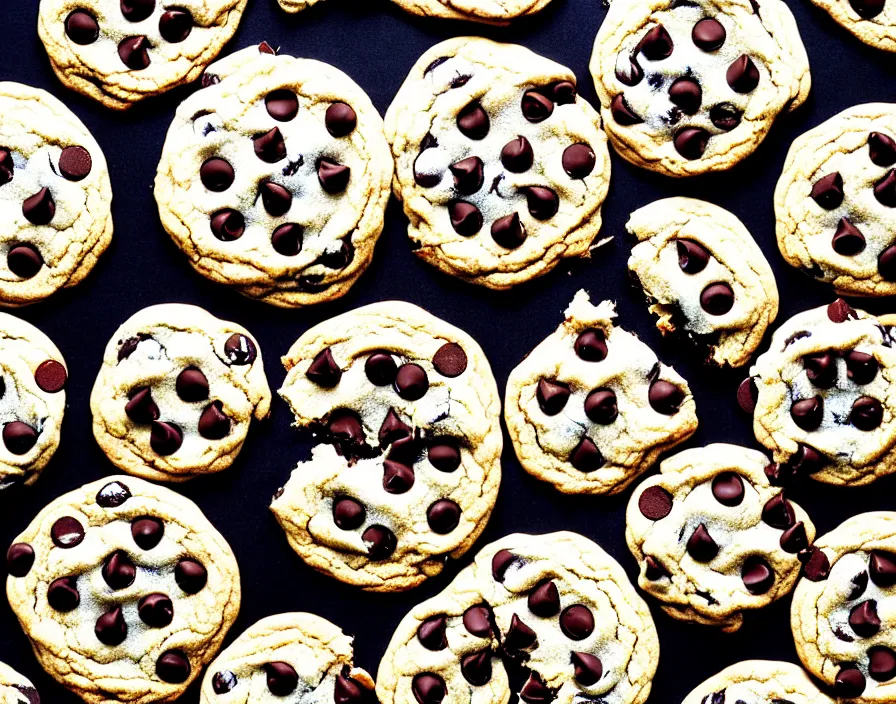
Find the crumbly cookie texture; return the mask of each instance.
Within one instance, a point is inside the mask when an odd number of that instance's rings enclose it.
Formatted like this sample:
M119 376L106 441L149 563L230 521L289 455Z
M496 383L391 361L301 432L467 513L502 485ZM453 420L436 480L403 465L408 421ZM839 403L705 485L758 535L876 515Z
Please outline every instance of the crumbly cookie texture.
M94 437L114 465L131 474L153 480L178 482L227 469L236 458L245 440L252 420L262 420L269 415L271 398L259 346L242 326L216 318L199 307L180 304L162 304L140 310L119 328L106 346L102 365L91 394Z
M294 307L331 300L344 295L369 265L382 228L394 168L381 117L363 90L340 70L321 62L275 54L267 43L242 50L211 65L203 76L203 87L180 105L167 137L155 181L155 194L162 224L198 273L216 282L232 285L243 294L277 306Z
M0 175L0 239L5 254L0 260L0 305L10 307L23 306L43 300L60 289L78 284L90 271L110 243L113 230L111 211L112 194L106 162L100 147L82 122L62 103L46 91L14 82L0 82Z
M896 615L896 512L872 512L855 516L818 540L795 591L791 611L791 625L798 654L805 667L814 675L832 687L838 700L867 704L883 704L896 699L896 652L893 639Z
M756 150L780 113L794 109L805 101L811 86L808 59L791 12L782 0L699 0L683 3L672 0L634 0L627 2L612 2L596 37L590 68L600 102L604 125L616 150L631 163L666 175L681 177L729 168Z
M798 314L779 327L774 334L768 351L759 356L737 395L742 407L753 414L753 430L758 441L772 451L776 464L768 469L774 482L785 482L795 477L808 475L821 482L842 485L863 485L896 470L896 455L892 452L896 441L896 397L892 391L896 375L896 352L893 347L892 328L896 323L892 316L876 318L837 299L834 303Z
M229 546L194 503L169 490L129 476L104 478L60 497L44 508L7 551L7 594L9 603L31 643L38 661L49 674L90 704L100 704L112 701L143 704L176 700L218 650L240 607L239 570Z
M109 108L120 110L128 109L141 100L195 80L234 34L248 0L179 0L175 8L159 0L39 0L38 33L46 49L52 67L60 81L69 88L93 98Z
M653 351L633 334L615 326L615 306L608 300L592 306L586 291L579 291L565 312L566 318L559 328L535 348L509 375L505 399L505 421L519 461L527 472L567 493L613 494L624 490L636 477L648 469L664 451L688 439L698 427L695 404L686 381L670 367L661 363Z
M546 7L551 0L392 0L405 10L413 14L429 17L473 21L498 25L507 24L510 20L533 15Z
M743 704L834 704L833 700L821 692L801 668L788 662L757 660L749 660L740 662L725 669L702 683L687 696L682 704L713 704L717 702L735 702Z
M665 334L683 331L701 348L708 350L707 361L716 365L736 367L746 364L762 340L766 330L776 317L779 299L774 275L760 248L740 220L728 211L707 202L689 198L675 197L656 201L633 212L625 228L640 241L632 250L628 263L629 271L648 298L650 312L657 316L657 328Z
M0 701L4 704L40 704L40 698L37 691L29 680L5 664L0 661Z
M870 103L849 108L799 137L792 144L774 195L779 249L788 263L823 281L831 283L838 292L858 296L880 296L896 294L896 178L896 105L881 103Z
M366 306L323 322L302 335L282 360L288 373L280 393L293 410L297 427L315 431L318 443L309 461L300 463L270 506L294 550L311 566L342 581L373 591L396 591L410 588L441 572L449 557L459 558L470 548L486 525L500 485L502 440L499 397L492 371L479 345L468 334L409 303L390 301Z
M205 674L200 695L202 704L272 704L285 701L311 701L323 704L359 704L372 701L373 680L367 672L353 666L353 639L327 620L309 613L285 613L262 619L244 632L212 662Z
M586 257L601 227L600 209L607 193L610 171L609 154L598 114L577 92L575 76L570 70L517 45L501 44L480 38L462 36L436 45L419 58L386 114L386 134L397 162L394 189L409 219L408 235L417 255L444 272L492 289L505 289L549 272L565 257Z
M764 471L770 460L759 451L722 443L682 451L660 463L661 473L642 482L631 496L626 515L626 541L640 567L639 586L661 602L663 610L676 619L719 627L726 632L737 631L743 623L745 611L761 608L789 594L798 578L801 566L799 555L807 550L815 536L815 527L802 508L786 499L781 488L772 486Z
M896 6L892 1L880 0L812 0L814 4L828 12L834 20L863 42L881 50L896 51Z
M507 703L513 694L526 703L598 701L608 704L640 704L648 698L659 655L659 641L648 607L633 588L620 565L593 542L575 533L560 532L542 535L512 534L482 549L471 564L441 593L413 608L397 627L377 674L377 694L382 704L462 704L476 702Z

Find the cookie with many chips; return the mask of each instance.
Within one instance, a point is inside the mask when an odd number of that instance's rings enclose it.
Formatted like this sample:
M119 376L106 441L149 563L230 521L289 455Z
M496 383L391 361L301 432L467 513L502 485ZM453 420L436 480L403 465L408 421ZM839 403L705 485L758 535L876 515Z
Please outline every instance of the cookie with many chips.
M730 702L741 704L817 704L834 704L833 700L821 692L801 668L788 662L776 661L750 660L737 663L709 678L691 692L681 704L712 704Z

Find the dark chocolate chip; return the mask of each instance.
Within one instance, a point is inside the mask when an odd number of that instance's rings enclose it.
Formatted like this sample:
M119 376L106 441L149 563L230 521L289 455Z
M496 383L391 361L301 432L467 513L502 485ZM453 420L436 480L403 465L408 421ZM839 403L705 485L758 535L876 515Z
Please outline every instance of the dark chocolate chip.
M833 172L822 177L814 183L810 194L813 199L819 206L827 210L834 210L840 206L844 198L843 187L843 181L839 172Z
M393 532L387 528L379 525L374 525L367 528L362 535L362 540L365 544L368 551L368 555L371 560L377 561L386 559L391 556L396 547L397 541Z
M593 390L586 398L584 406L586 414L591 421L602 425L608 425L613 423L618 416L617 399L616 394L610 389L603 388Z
M709 562L719 553L719 546L711 536L705 525L701 523L688 540L686 548L689 555L695 560L699 562Z
M59 160L59 169L61 174L68 180L76 182L83 180L92 171L92 159L90 153L83 147L75 145L66 147L61 152Z
M819 548L811 547L800 558L803 562L803 575L809 580L815 582L822 581L828 578L830 571L830 563L828 558L824 552Z
M155 420L152 423L150 437L150 444L152 449L161 456L168 456L174 454L181 447L183 440L183 434L179 427L171 423Z
M502 147L501 160L504 167L509 171L516 173L522 173L531 168L534 158L533 150L528 140L524 136L519 136Z
M644 490L639 497L638 504L639 509L643 516L652 521L656 521L666 517L671 512L673 504L673 497L668 491L659 486L652 486Z
M649 405L657 412L666 415L674 415L679 409L681 404L685 398L685 394L679 387L672 383L664 380L657 379L650 384L648 395Z
M758 69L749 56L743 54L728 66L726 74L726 79L729 85L735 92L743 94L750 93L757 87L760 77Z
M492 668L490 650L486 649L461 657L461 671L464 678L473 686L482 686L488 683L492 675Z
M849 0L850 5L861 18L866 20L874 18L882 12L885 6L885 0Z
M446 634L447 621L445 615L437 615L429 618L422 622L417 631L417 637L421 644L427 649L433 651L445 650L448 646Z
M342 372L332 355L331 349L327 347L316 355L306 372L306 377L316 384L325 388L333 388L338 384L341 378Z
M508 567L517 559L508 549L501 549L492 557L492 574L494 579L499 582L503 582L504 576Z
M102 614L95 623L95 634L102 643L108 646L116 646L121 644L126 639L128 630L121 608L117 606Z
M222 192L228 189L232 185L235 176L234 169L228 161L220 157L211 157L204 162L200 168L200 178L204 186L209 190L216 192Z
M4 185L12 180L14 176L14 162L9 149L0 146L0 186Z
M528 704L547 704L555 698L555 692L546 686L538 673L532 671L520 692L520 698Z
M838 298L828 306L827 311L828 318L833 322L838 323L845 322L850 319L858 319L858 315L854 309L842 299Z
M672 54L674 46L672 39L667 31L661 24L657 24L642 38L638 46L640 50L646 58L652 61L658 61L667 58Z
M183 9L172 9L164 12L160 18L159 23L159 30L162 37L169 43L179 43L185 41L190 34L194 25L194 21L192 15L187 11Z
M42 257L38 250L32 245L28 244L19 244L12 247L7 254L7 263L10 270L17 276L23 279L29 279L36 275L42 267L44 262Z
M463 374L467 368L468 362L468 358L462 346L458 343L448 342L441 346L433 357L433 365L437 372L443 376L450 378L455 378Z
M870 160L877 166L886 167L896 164L896 141L889 136L878 132L871 132L868 139L869 153Z
M440 704L446 696L447 692L446 686L444 681L440 676L430 673L421 673L413 677L412 684L412 691L418 704Z
M741 576L745 587L751 594L758 595L766 593L770 589L774 582L774 573L764 558L757 556L752 556L745 561L742 570Z
M143 550L150 550L156 547L159 543L164 535L165 527L164 522L158 518L145 516L134 519L131 523L131 534L136 544Z
M338 409L331 414L327 424L327 430L332 439L342 444L351 445L359 445L365 443L365 436L362 424L359 416L354 412L347 409Z
M571 655L571 661L574 667L574 674L576 682L583 686L591 686L600 680L603 671L600 659L588 653L580 652L573 652Z
M496 220L492 225L491 232L493 238L497 244L506 249L514 249L522 245L526 238L527 234L525 229L517 213L511 215L505 216Z
M692 39L695 45L702 50L708 52L717 50L724 44L726 37L726 31L724 27L718 20L709 17L700 20L694 26L692 30Z
M815 397L794 402L791 406L790 411L790 415L794 423L800 428L807 431L812 431L817 429L822 423L824 410L824 404L822 396L815 396Z
M591 635L594 629L595 622L592 612L585 605L577 604L566 608L561 615L559 621L562 632L569 638L575 640L582 640Z
M335 102L328 107L325 116L325 124L328 131L333 137L340 138L349 135L355 128L357 124L357 115L354 109L344 102Z
M527 601L528 607L530 611L538 616L545 617L551 617L557 614L560 609L560 601L559 592L553 581L548 580L537 586L529 595Z
M459 114L457 118L457 125L462 134L473 140L481 140L488 134L490 127L489 117L483 108L478 103L474 102L467 105Z
M162 681L173 684L180 684L184 682L189 678L191 671L190 661L182 651L176 650L169 650L162 654L158 659L156 663L156 673Z
M863 431L870 431L879 427L883 418L883 409L882 405L878 400L868 396L862 396L854 401L850 415L850 421L853 426Z
M882 278L887 281L896 281L896 245L892 245L882 251L878 258L878 269Z
M225 694L233 690L238 685L238 679L234 673L230 671L222 671L217 673L213 676L212 683L213 691L217 694Z
M368 695L366 690L353 679L347 676L347 669L344 668L342 673L336 676L334 688L334 704L359 704L368 700Z
M554 107L553 102L547 97L538 91L532 90L527 90L522 97L521 106L522 112L524 116L529 122L536 123L542 122L552 114Z
M617 79L623 84L627 86L636 86L643 78L644 74L642 69L634 56L629 56L626 64L617 60L615 72Z
M56 211L56 207L55 202L50 191L47 187L43 187L36 193L30 196L23 201L22 210L23 214L28 221L36 225L45 225L50 223L54 216Z
M718 316L723 315L730 311L733 306L734 300L734 292L729 284L719 282L708 285L701 293L700 300L701 306L705 312L711 315Z
M181 400L188 402L195 402L204 400L208 398L209 390L208 380L203 372L195 366L190 366L180 372L176 380L176 391Z
M204 588L207 582L208 576L207 570L201 563L194 559L190 558L182 558L177 563L175 567L175 580L182 590L187 594L196 594Z
M6 447L12 454L19 455L24 455L33 448L36 443L38 436L37 430L28 425L19 421L13 421L8 423L3 427L2 436L3 441Z
M838 225L832 240L832 248L839 254L845 256L853 256L864 250L866 245L866 241L864 236L859 229L854 226L847 218L841 218Z
M48 393L55 393L61 391L64 387L67 380L67 372L65 367L59 362L55 360L46 360L39 365L34 374L35 381L42 390Z
M116 590L124 589L132 585L136 577L137 568L126 552L122 550L117 550L107 557L102 568L102 575L105 581L111 589Z
M853 665L846 665L841 668L836 676L834 684L834 692L839 697L852 698L860 696L864 690L866 685L865 677L858 668Z
M284 187L280 185L269 181L264 181L259 188L263 204L265 209L271 216L278 217L287 213L292 205L292 194Z
M68 37L75 43L79 45L88 45L96 41L99 36L99 25L94 15L83 9L72 11L65 20L65 30Z
M139 22L145 20L151 15L155 8L156 0L120 0L120 7L122 15L130 22Z
M611 100L611 113L616 123L622 126L629 126L643 122L643 121L629 106L624 96L620 93Z
M594 151L588 144L582 143L578 143L567 147L564 151L561 162L564 169L569 176L574 179L584 179L592 173L596 163L596 157Z
M253 144L255 153L258 158L263 161L271 164L276 163L285 158L287 154L285 142L279 128L275 127L265 133L253 137Z
M873 600L867 600L856 606L850 611L849 622L851 628L859 637L866 638L871 637L879 631L881 626L881 621L877 612L877 603Z
M392 355L384 352L378 352L370 355L365 363L365 372L367 377L370 382L377 386L384 386L394 383L397 372L397 365Z
M207 405L199 417L198 428L199 433L203 438L211 440L221 440L229 435L231 427L231 420L223 411L223 404L219 399Z
M577 95L577 89L574 81L558 81L551 86L549 91L552 99L556 104L560 105L571 104L575 102Z
M542 378L538 382L536 390L536 398L541 409L545 414L551 416L556 415L562 411L566 404L570 395L570 391L567 384Z
M669 88L669 93L670 101L679 108L686 114L691 115L695 114L700 108L702 100L702 90L698 82L690 78L683 77L674 81Z
M651 581L656 581L662 578L670 576L669 572L661 562L652 556L646 556L645 561L645 569L644 573L646 578Z
M402 421L397 414L394 409L390 408L378 432L378 437L381 447L387 446L408 438L412 435L412 431L411 427ZM394 381L394 369L392 376Z
M333 518L336 525L343 530L354 530L361 527L366 519L366 511L363 505L359 502L346 496L335 501L333 507Z
M559 199L556 193L551 189L539 186L528 186L520 189L526 196L528 209L533 218L543 221L549 219L555 215L559 208Z
M420 366L414 363L406 363L399 368L395 379L395 389L399 396L405 400L416 401L423 397L429 389L429 383L427 375L424 369Z
M325 266L332 269L343 269L354 259L354 247L351 243L350 239L347 238L340 241L338 249L331 249L324 252L320 257L318 261Z
M737 474L733 472L724 472L717 475L712 482L712 491L713 495L717 501L726 506L731 507L740 505L743 500L745 492L742 478Z
M146 37L141 35L126 38L119 43L118 48L118 53L123 63L129 68L133 70L142 70L147 68L150 64L150 59L148 51L151 45Z
M804 524L799 522L786 530L781 536L779 544L784 551L791 554L797 554L808 547L808 538Z
M225 355L230 364L243 365L250 364L255 361L257 354L257 349L255 343L247 336L240 333L234 333L225 341L224 348Z
M748 377L741 382L737 391L737 400L740 407L744 412L752 415L755 410L756 404L758 400L758 388L753 377Z
M56 579L50 583L47 593L47 599L50 607L59 612L66 613L72 611L80 605L80 596L76 582L76 577L72 576L66 576Z
M569 460L573 467L579 471L585 473L589 473L601 468L605 463L605 459L593 441L587 437L583 437L577 446L570 455Z
M449 168L454 177L454 182L456 190L463 195L471 195L479 191L483 184L483 162L479 157L471 156L455 163L451 164Z
M469 237L478 233L482 227L483 223L483 218L481 213L475 205L464 201L454 200L449 203L448 207L450 219L453 229L462 236Z
M485 638L490 636L492 632L492 628L490 619L491 615L489 609L483 605L475 605L466 609L463 615L463 623L466 630L473 635L481 638Z
M872 647L868 650L869 666L869 674L874 681L883 682L888 681L896 677L896 652L889 647L877 645Z
M296 671L292 666L285 662L276 661L264 664L263 668L266 674L266 682L268 690L275 696L280 697L284 697L292 693L296 688L298 684L298 675Z
M85 534L85 530L80 522L76 519L69 516L64 516L55 521L51 529L51 537L53 542L58 548L69 549L78 545L83 541Z
M710 110L710 120L715 127L726 132L732 130L740 124L742 113L740 110L730 103L721 103L713 106Z
M319 181L323 190L330 194L335 194L342 193L347 188L350 178L351 171L349 167L338 163L331 159L324 157L318 160L317 170Z
M884 177L875 184L874 189L874 193L877 200L883 205L889 207L896 207L896 171L890 170Z
M598 362L602 361L607 357L608 349L604 332L598 329L590 328L579 334L574 345L574 349L578 357L584 361L593 362Z
M294 223L288 223L278 227L273 231L271 239L272 245L274 250L281 255L290 257L295 256L301 251L303 243L303 236L304 230L302 226Z
M702 128L687 127L676 132L673 138L673 144L680 155L689 160L695 160L700 158L704 153L710 137L709 132Z
M173 604L171 600L167 595L159 593L152 593L142 598L138 603L138 613L141 620L146 624L152 628L163 628L169 625L173 621L174 609Z
M443 535L451 532L458 526L461 513L461 509L457 503L448 499L441 499L432 504L427 512L427 520L430 527L435 533Z
M146 424L151 423L159 418L159 409L152 399L151 390L147 387L139 387L131 392L129 396L129 400L125 406L125 412L129 419L135 423Z
M803 356L801 361L809 379L815 387L826 389L830 388L836 383L837 377L837 369L836 358L834 354L830 352L823 352Z
M96 496L96 501L99 506L106 508L112 508L120 506L126 502L132 495L128 487L119 481L114 481L107 484L100 489Z
M29 544L23 543L16 543L11 546L7 552L7 568L10 575L14 577L23 577L27 575L33 565L35 558L35 554L33 549Z
M297 95L293 91L286 89L278 89L268 93L265 99L265 104L268 114L274 119L281 122L286 122L294 119L297 114L299 107Z
M762 519L765 523L774 528L785 530L794 525L795 521L795 513L791 504L785 498L782 492L767 501L763 508L762 515Z
M508 630L504 637L503 644L505 649L518 651L527 649L533 646L537 641L537 636L534 630L527 625L514 613Z
M438 470L444 472L453 472L460 466L461 458L460 452L456 441L445 438L435 440L430 444L427 455L430 463Z
M258 46L259 54L277 55L277 50L272 47L267 41L262 41Z
M711 255L709 251L702 245L692 240L686 239L676 239L676 245L677 249L679 266L682 271L688 274L695 274L701 272L706 266Z
M859 598L864 593L867 588L869 580L869 576L868 571L864 570L852 578L851 583L853 587L850 593L848 594L847 599L849 601Z
M853 350L844 354L844 357L847 369L847 377L855 383L859 385L864 385L869 383L876 377L879 367L877 360L870 354Z
M881 551L873 550L869 562L869 569L871 581L877 586L886 588L896 585L896 555Z
M210 224L213 235L218 239L226 242L233 241L240 238L244 234L245 228L245 220L242 214L232 209L224 209L214 213L211 217Z

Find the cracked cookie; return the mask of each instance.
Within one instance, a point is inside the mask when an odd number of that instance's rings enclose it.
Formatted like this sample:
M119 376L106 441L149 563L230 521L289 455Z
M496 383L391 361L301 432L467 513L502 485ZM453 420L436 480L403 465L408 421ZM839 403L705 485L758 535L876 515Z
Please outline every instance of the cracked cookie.
M687 696L682 704L723 704L730 701L739 704L834 704L833 700L821 692L801 668L788 662L776 661L750 660L740 662L725 669L702 683Z
M445 273L494 289L506 289L552 270L565 257L587 257L601 226L600 210L608 189L610 161L598 114L578 94L573 72L518 45L496 43L485 39L461 36L435 45L418 60L387 112L386 133L396 160L395 194L403 203L409 222L408 235L416 254Z
M505 401L505 421L518 458L525 471L567 493L611 494L619 492L654 463L659 455L690 437L698 427L695 404L686 381L670 367L662 364L652 350L633 334L615 326L615 307L609 300L592 306L586 291L579 291L565 312L566 320L512 371L508 380Z
M636 165L671 176L687 176L730 168L756 150L780 113L794 109L805 101L811 85L808 61L796 23L788 7L780 0L699 0L680 2L673 0L633 0L629 2L612 2L597 35L590 67L600 101L605 130L618 153Z
M0 701L4 704L40 704L40 698L37 691L29 680L0 661Z
M484 528L496 500L501 474L500 400L492 371L479 345L468 334L409 303L392 301L366 306L325 321L300 336L283 359L287 375L280 393L293 410L297 427L314 431L317 443L309 461L301 462L270 505L294 550L310 566L341 581L372 591L397 591L411 588L442 571L449 557L459 558L470 548Z
M778 292L773 272L758 245L738 218L726 210L707 202L689 198L676 197L656 201L633 212L625 228L640 241L632 250L628 265L631 276L642 289L648 300L650 312L657 316L656 326L664 335L682 331L706 354L707 362L722 366L740 367L748 362L778 312Z
M90 398L95 438L112 463L124 471L151 480L179 482L226 469L236 458L245 440L252 420L262 420L269 415L271 397L258 345L242 326L218 319L199 307L180 304L163 304L141 309L118 329L106 347L103 362Z
M248 0L72 0L39 0L38 31L54 71L61 82L71 89L86 95L113 109L124 110L143 99L195 80L234 34Z
M382 228L392 173L392 158L384 135L382 119L363 90L340 70L316 61L275 54L267 43L240 51L211 65L203 76L203 88L182 103L169 130L155 182L155 194L162 224L198 273L214 281L231 285L244 295L286 308L331 300L344 295L368 266Z
M462 704L472 702L508 703L512 697L528 704L598 701L616 704L642 704L649 694L659 655L659 640L649 611L628 580L620 565L595 543L575 533L559 532L542 535L513 534L485 547L444 591L413 608L396 629L378 672L377 693L381 704Z
M173 701L178 698L217 652L240 607L240 588L237 564L229 546L194 503L169 490L132 477L109 477L86 485L51 502L15 540L7 553L7 594L10 605L31 643L38 661L48 673L88 703L101 704L112 700L132 704Z
M285 613L262 619L243 633L213 661L206 672L202 685L200 704L258 704L288 701L311 701L323 704L361 704L372 701L373 680L367 672L353 666L353 639L327 620L309 613Z
M732 633L743 625L744 612L761 608L789 594L800 575L800 557L815 537L815 527L802 508L786 499L781 488L773 486L764 472L769 460L763 453L734 445L720 443L682 451L660 463L660 474L647 479L637 487L629 502L626 517L626 541L640 568L639 587L660 601L664 612L677 619L718 627Z
M814 4L826 11L839 24L863 42L873 47L891 52L896 51L896 4L883 0L811 0Z

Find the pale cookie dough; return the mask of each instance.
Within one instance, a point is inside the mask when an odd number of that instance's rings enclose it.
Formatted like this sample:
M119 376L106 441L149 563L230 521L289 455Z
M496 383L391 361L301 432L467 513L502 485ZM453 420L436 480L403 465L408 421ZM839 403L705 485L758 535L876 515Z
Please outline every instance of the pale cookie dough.
M112 195L106 161L99 146L84 124L61 102L43 90L12 82L0 82L0 205L0 305L11 307L27 305L44 299L60 289L76 285L87 276L111 241L113 226L111 211Z
M650 312L657 316L657 328L664 334L680 331L688 335L700 350L706 352L707 362L720 366L738 367L746 364L761 342L767 328L777 316L779 298L774 275L761 249L738 218L726 210L707 202L689 198L676 197L656 201L633 212L625 228L640 241L632 250L628 263L629 272L648 298Z
M278 0L281 9L289 13L297 13L316 4L320 0Z
M109 477L84 486L48 504L7 551L7 598L45 671L90 704L114 702L142 704L175 701L215 655L240 608L239 570L229 546L194 503L167 489L129 476Z
M40 704L40 698L37 691L29 680L0 661L0 704Z
M659 657L659 641L649 610L628 580L621 566L595 543L575 533L561 532L542 535L513 534L485 547L443 592L413 608L397 627L377 674L377 694L382 704L506 704L514 694L527 704L598 702L605 704L640 704L647 699Z
M382 228L393 170L392 157L384 135L382 119L363 90L340 70L317 61L275 54L267 43L239 51L211 65L203 76L203 88L182 103L169 130L155 180L155 195L162 224L198 273L214 281L234 286L240 293L278 306L293 307L331 300L344 295L369 265Z
M786 704L834 704L833 700L821 692L801 668L788 662L756 660L749 660L740 662L725 669L702 683L687 696L682 704Z
M396 162L394 189L409 219L408 235L417 255L444 272L492 289L505 289L549 272L565 257L587 257L601 226L600 209L608 191L610 160L598 113L577 93L575 76L570 70L517 45L496 43L482 38L459 37L435 45L418 60L386 114L386 131Z
M791 611L791 625L798 654L806 668L814 675L832 687L839 701L867 704L884 704L896 701L896 512L873 512L855 516L817 540L813 554L806 562L804 574L795 591Z
M164 304L142 309L122 325L109 341L90 399L95 438L112 463L124 471L150 480L179 482L229 468L243 446L252 420L260 421L269 415L271 398L259 346L242 326L216 318L196 305Z
M531 16L546 7L551 0L392 0L408 12L427 17L474 21L492 24L506 24L512 19Z
M837 299L834 303L798 314L781 325L773 335L769 349L758 358L738 394L742 407L753 413L753 429L757 440L772 452L776 464L768 469L774 482L784 482L796 476L808 475L819 481L840 485L864 485L896 470L896 359L891 330L896 321L886 318L878 319Z
M40 0L38 31L56 75L63 84L100 102L106 107L122 110L145 98L195 80L234 34L247 4L246 0L61 0Z
M66 402L65 387L68 375L66 365L61 353L49 338L34 326L11 315L0 313L0 490L16 484L33 485L59 445L61 428Z
M720 443L682 451L660 463L660 474L647 479L637 487L629 502L626 517L626 541L640 568L639 587L659 600L664 611L676 619L718 627L729 633L742 627L745 611L762 608L790 593L800 573L799 554L808 548L815 536L815 527L802 508L786 499L781 488L772 486L764 471L770 460L761 452L734 445Z
M566 311L564 322L529 354L509 375L505 399L505 421L519 461L527 472L566 493L611 494L624 490L636 477L648 469L664 451L688 439L698 427L695 404L686 381L670 367L660 362L654 352L633 334L615 326L615 306L608 300L592 306L586 291L579 291Z
M883 296L896 294L896 132L896 104L868 103L847 109L796 139L791 146L774 195L778 245L783 256L789 263L847 295Z
M200 704L275 704L279 702L306 702L318 704L360 704L373 701L372 692L375 683L368 673L353 666L353 639L327 620L309 613L285 613L262 619L243 633L213 661L206 672L202 685Z
M501 474L500 398L491 369L479 345L468 334L409 303L390 301L366 306L323 322L301 336L282 360L288 372L280 393L295 414L295 426L313 431L317 442L310 460L300 463L270 506L294 550L311 566L342 581L373 591L396 591L411 588L442 571L448 558L459 558L471 547L486 525L497 496Z
M619 154L639 166L671 176L685 176L728 169L757 149L779 114L794 109L805 101L811 86L808 59L793 16L783 0L697 0L686 2L671 0L613 0L597 34L590 68L600 100L605 129Z
M896 51L896 5L893 1L879 0L812 0L816 5L829 13L834 20L863 42L878 49L889 51Z

